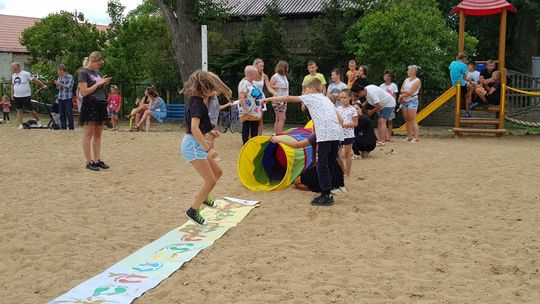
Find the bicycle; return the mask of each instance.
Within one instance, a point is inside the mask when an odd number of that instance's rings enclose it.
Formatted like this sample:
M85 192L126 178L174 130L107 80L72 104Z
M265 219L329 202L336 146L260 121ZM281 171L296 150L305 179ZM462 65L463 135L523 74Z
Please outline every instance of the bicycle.
M218 128L221 133L226 133L227 130L230 129L231 133L237 133L241 132L242 126L241 121L240 123L238 105L233 105L228 111L224 111L220 112L218 119Z

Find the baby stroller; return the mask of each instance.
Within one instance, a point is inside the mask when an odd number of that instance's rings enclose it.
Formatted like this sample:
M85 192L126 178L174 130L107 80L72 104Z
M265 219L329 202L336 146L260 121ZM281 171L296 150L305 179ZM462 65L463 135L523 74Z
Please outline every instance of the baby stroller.
M46 125L51 129L57 130L61 129L60 116L59 110L59 106L57 101L55 101L51 107L50 120L48 124Z
M43 106L49 115L50 119L46 126L39 121L31 119L23 123L23 129L52 129L57 130L61 129L60 124L60 117L58 105L55 101L52 105L44 102L44 97L43 88L39 88L34 94L34 95L37 100L32 100L32 103L35 103L39 107Z

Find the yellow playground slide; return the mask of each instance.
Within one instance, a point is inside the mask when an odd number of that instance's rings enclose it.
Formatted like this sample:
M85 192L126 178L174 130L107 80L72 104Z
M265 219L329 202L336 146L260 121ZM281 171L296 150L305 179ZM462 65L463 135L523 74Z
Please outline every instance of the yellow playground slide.
M457 87L454 86L449 89L432 102L429 104L418 113L416 117L416 122L419 123L438 108L447 102L455 96L457 91ZM406 128L404 123L401 127L394 129L394 131L406 131Z

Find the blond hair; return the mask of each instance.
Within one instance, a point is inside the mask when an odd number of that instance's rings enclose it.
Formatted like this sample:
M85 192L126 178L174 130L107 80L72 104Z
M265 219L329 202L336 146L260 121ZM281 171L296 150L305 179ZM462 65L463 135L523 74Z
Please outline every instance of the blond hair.
M264 61L260 58L256 58L253 63L253 66L257 67L258 64L262 62L264 63Z
M219 95L222 94L228 98L231 98L232 92L230 88L226 86L216 74L207 71L197 70L191 74L184 86L181 92L188 96L197 96L202 97L209 96L215 93Z
M88 67L91 61L92 62L100 61L104 60L103 54L102 53L98 51L94 51L88 56L85 67Z
M417 74L420 69L420 66L414 65L409 65L408 68L410 70L414 70Z
M315 78L313 79L304 85L303 84L303 88L311 88L316 90L316 92L321 92L322 90L322 83L319 79Z
M264 70L260 73L259 74L258 68L258 64L260 63L264 63L264 61L260 58L256 58L253 63L253 65L257 70L257 74L262 77L263 73L264 75Z

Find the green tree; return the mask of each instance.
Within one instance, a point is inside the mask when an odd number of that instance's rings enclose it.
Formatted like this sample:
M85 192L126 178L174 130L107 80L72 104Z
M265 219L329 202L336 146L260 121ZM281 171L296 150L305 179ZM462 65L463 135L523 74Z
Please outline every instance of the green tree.
M540 55L540 2L533 0L512 1L512 4L518 9L517 13L509 13L508 16L506 63L508 68L525 72L530 72L531 62L531 57ZM490 16L466 16L465 30L472 35L480 39L477 50L476 59L481 60L494 59L498 59L498 46L499 40L500 18L499 14ZM450 15L450 11L456 7L462 0L438 0L438 5L452 28L458 30L459 15Z
M458 34L450 28L443 17L434 0L423 0L409 1L395 0L384 10L376 9L370 12L355 24L347 33L348 37L346 43L347 49L365 62L369 63L371 78L382 76L384 70L392 70L400 81L406 78L406 66L413 64L421 66L421 77L425 87L440 89L449 87L448 65L456 57ZM475 37L466 36L466 52L473 54L477 41Z
M118 0L109 0L107 4L107 12L111 20L111 22L109 25L110 28L116 28L120 26L124 18L124 12L126 7Z
M175 52L176 62L182 79L186 80L193 71L201 68L202 59L201 56L201 25L206 23L210 25L225 20L228 16L228 11L223 0L155 0L163 15L172 36L172 41Z
M347 63L351 56L345 46L346 37L346 33L349 27L356 22L361 14L360 5L355 6L350 3L337 0L330 0L324 4L321 16L314 19L309 31L310 41L310 48L312 53L312 57L323 70L326 67L325 73L329 73L332 68L337 67L346 67Z
M61 63L65 64L70 73L74 73L81 65L83 58L93 51L102 49L104 45L106 37L105 33L99 31L96 26L87 22L80 22L77 17L73 13L61 11L63 12L51 14L39 21L33 26L24 30L21 36L21 44L26 46L32 56L33 68L43 76L49 79L56 78L54 66Z
M266 62L275 64L279 60L288 57L288 51L283 40L285 33L283 19L280 15L280 9L276 1L274 0L265 6L266 11L258 30L253 33L252 40L248 50L248 54L254 57L259 57L266 61ZM274 70L272 65L265 65L267 74Z
M239 32L238 39L234 42L232 51L227 53L223 53L221 46L229 42L224 42L220 36L216 34L211 35L215 40L210 42L209 54L210 70L219 74L226 83L232 88L236 87L239 81L243 78L244 67L253 63L255 58L262 58L265 62L265 71L269 76L273 75L275 66L279 60L288 60L291 70L289 77L291 86L295 85L296 81L305 70L306 58L297 59L300 57L292 54L287 50L284 40L285 32L283 19L280 15L278 4L274 1L267 4L265 14L257 28L250 30L243 30ZM297 68L297 62L301 62L302 68ZM298 92L297 88L293 87L291 92Z
M149 15L154 15L158 14L160 10L155 0L144 0L142 4L141 4L136 8L131 11L127 14L126 18L132 18L130 17Z
M125 99L132 101L137 94L141 94L145 85L154 84L163 95L167 91L174 93L180 84L180 80L178 68L175 62L171 36L163 17L158 14L147 14L148 3L154 0L147 0L138 8L123 17L123 12L114 11L111 13L118 14L119 21L115 25L110 33L108 46L105 51L107 62L103 68L104 72L113 77L112 83L120 85Z

